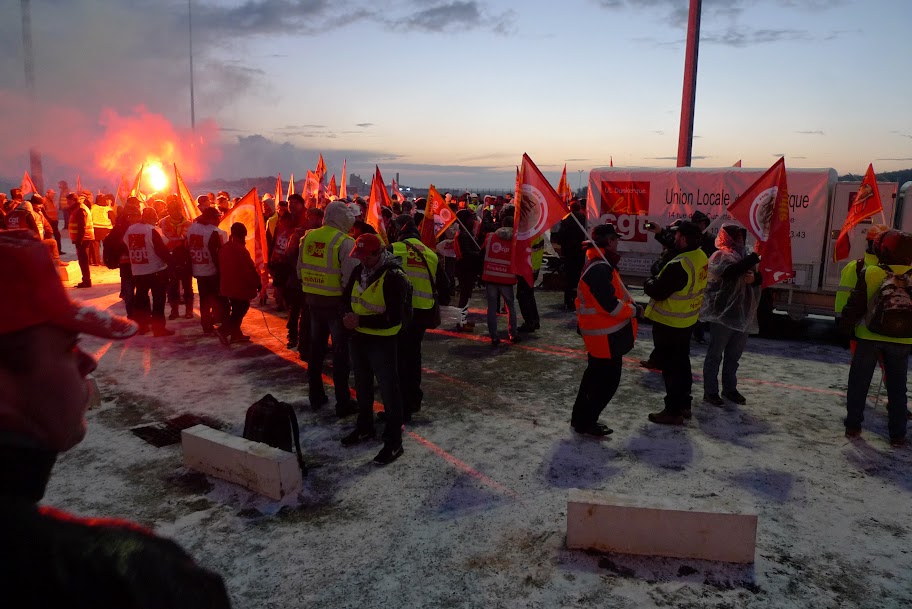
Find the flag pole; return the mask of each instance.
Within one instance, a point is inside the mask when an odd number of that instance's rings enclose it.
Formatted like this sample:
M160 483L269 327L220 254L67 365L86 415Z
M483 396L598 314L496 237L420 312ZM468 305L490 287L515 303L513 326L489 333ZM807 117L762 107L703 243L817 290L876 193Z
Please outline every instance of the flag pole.
M473 242L480 251L481 247L474 238L472 234L458 217L454 215L455 219L458 224L464 229Z
M602 250L602 248L593 243L592 243L602 260L608 264L613 268L615 268L607 259ZM584 235L589 236L585 228L576 216L575 216L572 211L569 214L574 220L580 229L583 231ZM636 304L625 283L622 281L620 282L625 292L630 301ZM586 241L592 242L591 239L586 239Z

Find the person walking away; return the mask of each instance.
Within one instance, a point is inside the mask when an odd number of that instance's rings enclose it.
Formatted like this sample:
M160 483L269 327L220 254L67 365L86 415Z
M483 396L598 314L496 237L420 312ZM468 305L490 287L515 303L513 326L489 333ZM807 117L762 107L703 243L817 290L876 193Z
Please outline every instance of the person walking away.
M737 391L737 369L750 333L757 332L757 309L759 305L762 277L756 268L760 258L756 253L746 254L745 247L746 229L736 224L725 223L715 239L716 250L708 259L708 279L698 319L709 327L709 343L703 364L704 390L703 401L718 406L724 405L723 398L740 405L746 404L746 398ZM720 397L718 376L720 363L722 364L722 392Z
M221 247L227 242L228 234L217 226L221 215L216 207L207 207L191 226L187 229L187 238L192 274L196 278L200 299L200 319L203 333L207 335L215 333L215 324L223 322L225 306L220 295L219 254Z
M121 284L119 296L123 301L128 319L135 320L135 288L130 261L129 251L124 242L125 233L130 226L141 221L141 211L137 205L127 204L117 219L105 247L106 256L113 258L116 254Z
M48 189L44 197L45 203L45 214L50 222L54 240L56 241L59 254L63 254L61 243L61 234L59 228L60 212L59 210L60 206L56 198L56 192L52 189Z
M94 235L94 229L91 212L86 204L87 199L84 194L77 195L71 193L67 199L71 204L69 208L69 223L68 227L70 238L76 249L78 263L83 279L74 287L79 288L92 288L89 260L89 250L93 247Z
M397 227L397 236L399 240L392 244L392 251L412 286L412 316L399 332L397 345L398 375L403 404L403 417L406 422L410 421L413 414L421 410L423 397L422 384L422 342L427 329L435 327L439 321L434 319L434 306L448 305L450 298L450 286L448 278L436 252L422 243L419 231L411 215L400 215L394 221Z
M98 195L95 200L94 204L91 208L92 220L95 237L92 246L93 258L95 266L103 266L103 259L101 253L102 243L109 234L113 228L112 209L108 204L105 195Z
M578 285L576 305L578 329L586 345L588 364L581 380L571 417L571 426L577 433L599 437L611 434L612 430L606 425L598 422L599 416L613 397L620 383L623 356L632 350L637 336L638 318L642 316L644 310L634 302L623 284L617 266L621 256L617 251L619 237L613 224L597 225L592 231L592 243L585 246L586 262Z
M333 378L336 402L336 415L341 418L354 413L356 408L351 399L349 388L349 365L348 332L342 323L342 310L347 305L343 300L343 290L359 261L349 255L354 245L354 240L347 234L354 222L354 216L346 204L336 201L328 204L324 211L323 225L317 229L308 231L301 242L297 268L304 294L304 301L310 312L310 345L308 351L308 368L309 400L312 408L317 409L328 401L322 379L324 358L328 347L328 338L332 336L333 362Z
M698 319L708 275L708 259L700 247L702 233L696 225L690 222L682 222L675 234L675 248L679 253L664 266L657 277L648 279L644 284L644 292L650 299L644 316L652 321L655 351L658 355L666 391L663 410L648 416L651 422L661 424L682 425L685 418L690 418L692 399L692 376L690 360L690 342L692 329Z
M514 289L517 279L513 266L512 253L513 216L503 217L503 226L487 236L484 245L484 253L482 279L485 284L487 303L487 325L492 347L501 344L497 329L497 315L501 297L508 313L508 338L510 342L518 342L516 312L514 297Z
M545 242L544 233L535 238L531 244L531 264L533 272L533 280L531 286L523 276L517 276L516 298L523 321L517 330L521 332L530 333L540 329L540 319L535 296L534 287L539 275L543 262Z
M82 441L87 431L85 416L89 399L85 377L97 367L97 361L79 347L80 333L117 341L134 335L136 324L86 305L70 301L46 247L27 232L19 230L0 233L0 274L4 279L4 290L0 292L0 521L0 552L4 557L0 583L7 598L6 606L31 607L81 606L102 609L138 608L161 609L173 607L219 609L230 605L221 577L198 566L178 545L133 522L102 518L83 518L41 504L56 459Z
M272 248L269 264L270 273L273 277L274 295L277 308L281 311L289 309L289 318L286 326L288 330L287 347L292 348L298 345L298 318L303 294L298 286L297 294L292 290L286 289L295 274L296 264L296 259L290 256L290 247L294 242L294 234L303 222L304 209L304 199L299 195L295 194L290 199L288 210L280 215L276 223Z
M478 281L483 263L482 251L472 235L477 217L471 210L461 209L456 214L458 227L454 242L456 257L455 275L458 282L459 291L457 303L459 318L454 331L461 332L472 332L474 328L474 322L468 322L468 304L474 287Z
M261 280L246 245L247 229L243 223L236 222L231 225L228 243L221 247L218 254L219 258L220 296L227 301L228 308L224 322L217 330L218 339L227 347L230 343L250 341L250 337L241 332L241 322L249 309L251 300L257 297L261 286Z
M288 333L287 347L297 349L301 359L307 361L309 357L311 317L309 307L306 303L299 274L295 270L295 266L300 254L301 241L308 231L317 229L322 226L324 217L324 209L313 207L303 211L303 223L299 223L291 234L285 255L289 268L289 272L284 291L289 314L286 326ZM303 198L299 199L303 206Z
M174 320L179 318L179 305L182 301L185 306L185 319L192 319L194 302L191 263L187 246L187 235L191 223L183 214L183 207L177 195L169 195L167 202L168 215L160 221L159 226L165 239L166 244L171 255L169 267L168 288L168 299L171 309L168 319ZM181 289L183 289L183 298L181 298Z
M580 225L586 227L586 218L579 201L573 200L570 204L570 212L561 220L559 229L554 236L557 236L564 277L564 308L568 311L575 311L576 290L584 263L585 257L582 246L587 237Z
M398 373L397 336L405 322L404 313L411 303L410 284L392 253L384 249L377 235L364 234L359 237L350 255L362 264L354 271L345 291L346 311L343 316L344 327L355 332L352 338L352 353L358 409L358 417L355 429L341 440L343 445L352 446L374 438L374 378L378 381L383 402L386 422L383 436L384 446L374 459L376 463L383 465L393 462L403 454L402 439L403 409Z
M867 395L877 362L881 360L888 399L888 429L891 446L898 448L906 446L907 416L907 382L909 355L912 347L912 235L891 228L877 237L874 245L881 264L869 266L862 271L840 318L840 329L845 333L854 332L856 343L849 372L846 399L847 416L844 421L846 438L860 438Z
M128 249L134 283L136 290L134 313L139 324L139 334L145 334L151 327L154 337L172 336L174 331L167 329L164 312L168 275L168 262L170 254L158 225L158 216L154 208L148 207L142 211L141 221L130 226L125 233L124 242ZM150 291L152 301L150 306Z

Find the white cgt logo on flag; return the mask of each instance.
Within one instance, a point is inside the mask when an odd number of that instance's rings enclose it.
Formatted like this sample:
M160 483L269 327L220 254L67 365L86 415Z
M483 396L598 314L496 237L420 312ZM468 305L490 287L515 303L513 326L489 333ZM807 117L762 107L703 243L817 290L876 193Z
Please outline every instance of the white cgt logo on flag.
M764 242L768 239L772 216L778 192L778 187L772 187L763 191L752 201L749 216L752 230L759 240Z
M522 183L522 198L519 221L517 231L517 240L531 239L544 231L545 225L548 221L547 210L547 200L541 191L533 185L526 183Z

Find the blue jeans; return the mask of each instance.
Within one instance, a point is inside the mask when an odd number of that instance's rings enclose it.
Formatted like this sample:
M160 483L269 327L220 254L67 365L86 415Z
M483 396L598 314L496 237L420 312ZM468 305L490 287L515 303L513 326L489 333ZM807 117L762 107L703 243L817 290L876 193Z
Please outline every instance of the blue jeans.
M710 336L703 367L704 389L704 394L719 394L718 376L720 363L722 363L722 388L724 392L732 392L737 390L737 372L740 358L745 348L749 332L735 330L718 323L712 322L709 325Z
M517 318L514 297L514 285L495 284L490 282L486 284L487 308L487 323L489 335L492 339L497 339L497 326L498 296L502 297L508 313L509 333L511 337L516 335L517 331Z
M860 428L863 421L866 398L878 360L882 359L888 398L888 429L891 438L905 438L907 423L907 412L906 379L911 345L864 339L858 338L848 377L846 428Z

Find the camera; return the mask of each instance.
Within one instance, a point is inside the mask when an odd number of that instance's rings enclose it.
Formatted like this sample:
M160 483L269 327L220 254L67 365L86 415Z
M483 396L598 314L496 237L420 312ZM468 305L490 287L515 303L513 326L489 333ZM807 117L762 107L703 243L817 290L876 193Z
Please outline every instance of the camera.
M646 221L644 224L644 228L647 230L651 230L659 226L655 223L650 221Z

